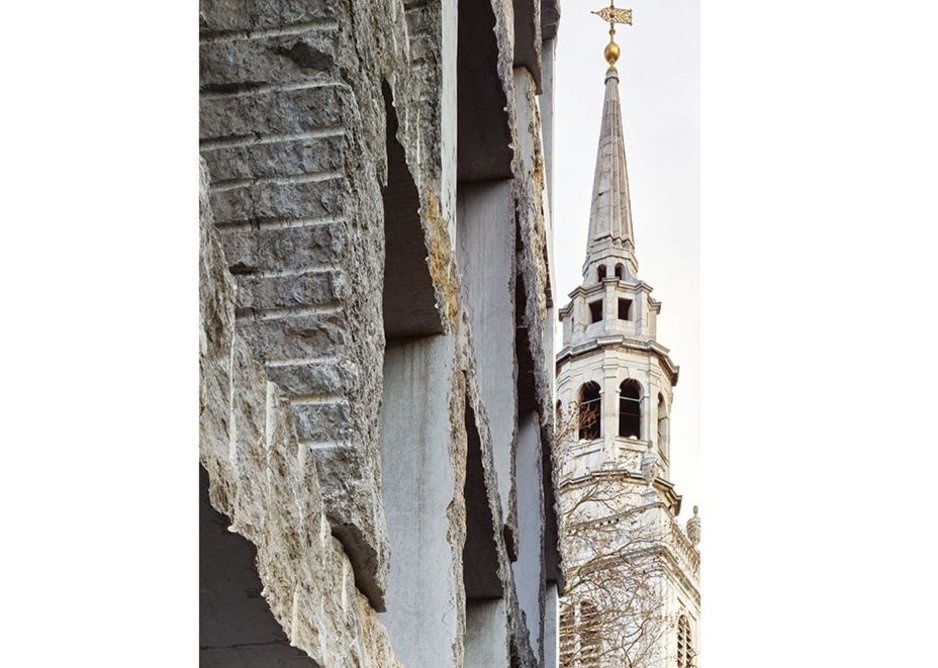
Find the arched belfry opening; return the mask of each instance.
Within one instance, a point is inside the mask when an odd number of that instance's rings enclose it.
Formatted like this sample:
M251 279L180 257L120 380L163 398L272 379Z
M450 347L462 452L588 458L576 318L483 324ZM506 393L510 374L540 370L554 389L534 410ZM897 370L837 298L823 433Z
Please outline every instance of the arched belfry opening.
M597 278L599 282L601 282L606 279L607 275L607 270L605 265L599 265L597 269Z
M619 437L641 439L641 408L642 388L639 382L633 379L629 379L621 383L619 394Z
M668 409L663 394L658 392L657 419L657 426L658 448L665 459L669 459L669 420Z
M624 276L624 265L621 263L617 263L614 270L614 274L617 279L621 280Z
M578 399L578 436L580 440L595 440L601 438L601 391L598 383L591 381L580 387Z

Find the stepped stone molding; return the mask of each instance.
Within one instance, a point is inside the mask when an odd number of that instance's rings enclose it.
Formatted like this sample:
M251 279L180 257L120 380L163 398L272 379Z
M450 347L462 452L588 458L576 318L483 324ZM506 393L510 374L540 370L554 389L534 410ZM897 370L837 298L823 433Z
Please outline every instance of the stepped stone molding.
M341 543L330 533L316 467L297 436L289 410L289 397L267 378L263 367L254 357L250 346L237 331L235 312L237 285L227 270L219 235L213 227L209 202L207 170L203 161L200 170L200 299L203 328L200 337L200 463L208 475L210 505L230 519L229 531L245 537L257 548L256 565L263 587L260 593L292 646L302 649L317 665L398 666L387 633L366 597L355 586L351 562Z

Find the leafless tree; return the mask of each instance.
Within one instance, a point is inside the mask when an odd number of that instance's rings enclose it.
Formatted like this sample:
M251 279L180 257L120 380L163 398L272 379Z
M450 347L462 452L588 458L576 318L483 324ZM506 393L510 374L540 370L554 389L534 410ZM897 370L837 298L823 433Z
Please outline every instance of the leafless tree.
M624 493L627 474L615 467L576 478L572 466L560 465L561 544L568 570L565 591L562 597L560 626L561 668L603 668L607 666L642 668L673 664L673 657L661 656L662 647L670 647L664 637L673 635L678 620L669 618L664 611L661 577L665 567L660 548L663 540L662 527L650 519L640 504L629 502ZM572 462L571 449L578 446L584 433L589 437L598 433L591 424L599 418L598 410L573 404L566 412L558 409L556 441L560 462ZM694 664L685 660L681 668L691 668Z

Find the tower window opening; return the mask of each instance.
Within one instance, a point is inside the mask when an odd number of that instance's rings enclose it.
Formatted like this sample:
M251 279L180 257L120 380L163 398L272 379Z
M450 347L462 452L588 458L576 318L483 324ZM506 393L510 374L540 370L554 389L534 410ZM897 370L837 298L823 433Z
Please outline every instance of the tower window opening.
M630 379L625 381L620 385L619 400L619 437L641 439L641 403L642 389L637 380Z
M678 668L694 668L694 653L689 623L685 615L681 615L678 622L677 647L677 664Z
M585 384L580 388L578 406L578 434L579 440L598 440L601 436L601 402L600 385L592 381Z
M589 306L591 317L591 323L595 323L599 322L603 320L603 301L601 299L590 303Z
M601 282L606 278L607 272L605 265L600 265L597 269L597 273L598 281Z
M589 601L582 601L580 605L579 635L580 645L580 665L586 668L598 667L601 650L601 641L600 620L596 606Z
M621 280L624 275L624 267L621 263L617 263L615 267L614 272L616 278Z
M574 616L572 607L568 604L564 605L560 614L560 630L559 634L560 654L560 668L573 668L576 657L576 641Z
M627 321L631 319L631 314L632 300L623 298L618 298L618 318L621 320L625 320Z

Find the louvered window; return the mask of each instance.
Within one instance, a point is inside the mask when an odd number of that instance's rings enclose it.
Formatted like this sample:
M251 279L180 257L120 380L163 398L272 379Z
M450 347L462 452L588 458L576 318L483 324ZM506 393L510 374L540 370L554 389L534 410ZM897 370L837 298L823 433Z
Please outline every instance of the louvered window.
M601 619L596 606L591 601L583 601L576 605L562 605L559 621L560 668L599 668L602 646Z
M576 639L573 610L571 606L565 605L562 610L560 616L560 630L559 634L560 650L560 668L575 668Z
M682 615L678 620L677 647L677 668L694 668L694 652L692 642L690 625L686 616Z
M600 621L598 612L594 604L588 601L583 601L580 605L580 665L586 668L597 668L599 664L601 645Z

